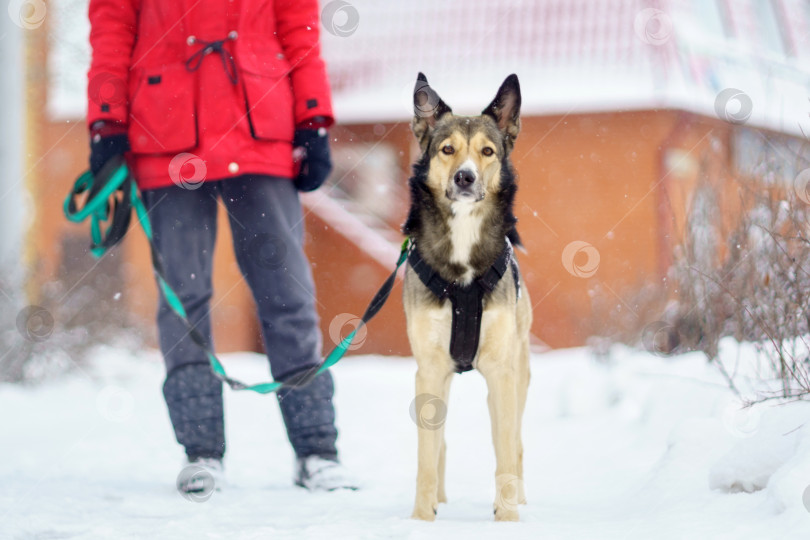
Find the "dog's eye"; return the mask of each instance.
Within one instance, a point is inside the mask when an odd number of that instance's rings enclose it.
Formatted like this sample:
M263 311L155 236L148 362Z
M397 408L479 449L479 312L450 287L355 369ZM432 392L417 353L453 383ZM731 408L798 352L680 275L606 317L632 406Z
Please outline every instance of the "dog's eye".
M491 156L494 154L494 150L490 147L484 147L481 152L485 156Z
M442 152L447 155L452 155L455 151L455 149L450 145L446 145L442 148Z

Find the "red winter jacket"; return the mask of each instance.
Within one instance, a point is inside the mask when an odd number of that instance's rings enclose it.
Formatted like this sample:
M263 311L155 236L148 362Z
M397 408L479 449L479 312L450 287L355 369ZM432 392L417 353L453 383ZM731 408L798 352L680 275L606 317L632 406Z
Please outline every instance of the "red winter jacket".
M318 0L90 0L92 61L88 76L88 125L104 119L106 125L116 122L126 124L132 149L130 161L141 190L167 186L185 180L218 180L249 173L274 175L289 178L293 176L292 143L294 129L319 116L327 126L333 122L330 91L324 63L320 55ZM222 52L203 53L207 42L222 41ZM176 165L191 159L193 167L180 171Z

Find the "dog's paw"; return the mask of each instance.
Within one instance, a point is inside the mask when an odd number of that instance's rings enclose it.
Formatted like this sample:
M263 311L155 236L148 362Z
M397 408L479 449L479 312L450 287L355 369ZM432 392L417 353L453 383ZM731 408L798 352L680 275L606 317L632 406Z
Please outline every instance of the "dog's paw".
M428 507L420 506L416 506L413 511L412 519L416 519L430 522L435 521L436 515L436 509Z
M523 480L516 475L505 473L496 476L496 497L493 505L496 521L518 521L518 504L525 504L525 493L523 487Z
M505 507L497 508L494 509L495 521L519 521L519 514L517 510L513 509L503 508Z

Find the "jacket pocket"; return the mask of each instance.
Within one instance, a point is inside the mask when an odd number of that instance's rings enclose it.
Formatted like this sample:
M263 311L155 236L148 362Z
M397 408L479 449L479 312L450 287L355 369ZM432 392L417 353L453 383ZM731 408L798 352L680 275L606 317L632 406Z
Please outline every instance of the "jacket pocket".
M286 61L273 55L259 68L243 64L241 72L241 78L244 90L247 115L253 138L261 140L271 140L292 141L294 132L293 96L289 74L289 67Z
M133 153L152 154L174 153L194 148L197 143L197 136L194 74L186 70L183 64L139 69L131 100L129 124L129 137Z

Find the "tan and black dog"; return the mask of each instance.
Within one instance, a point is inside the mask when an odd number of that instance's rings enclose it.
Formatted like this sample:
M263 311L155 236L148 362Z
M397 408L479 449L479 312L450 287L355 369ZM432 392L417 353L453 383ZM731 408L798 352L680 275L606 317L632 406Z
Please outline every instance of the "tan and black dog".
M416 81L412 127L422 152L410 180L411 208L403 229L413 242L405 275L404 298L408 336L417 364L415 406L431 403L446 407L452 375L475 368L485 377L489 389L488 401L496 460L496 493L494 505L495 520L518 520L517 505L525 502L523 483L521 424L529 380L529 334L532 318L530 301L511 248L519 243L512 203L517 189L515 175L509 156L520 128L519 114L521 99L518 78L511 74L503 83L492 103L478 116L456 116L429 85L421 72ZM417 486L413 518L434 521L439 502L446 502L444 479L446 452L443 422L418 423L418 463Z

